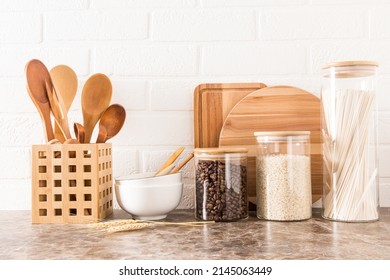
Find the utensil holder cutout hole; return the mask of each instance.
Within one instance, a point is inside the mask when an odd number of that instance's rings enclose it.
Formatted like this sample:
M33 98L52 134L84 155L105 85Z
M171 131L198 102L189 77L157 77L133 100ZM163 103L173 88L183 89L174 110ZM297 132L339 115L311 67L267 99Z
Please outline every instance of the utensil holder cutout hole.
M39 166L39 168L38 172L41 173L46 173L47 171L47 170L46 166Z
M39 216L47 216L47 209L39 209Z
M69 172L71 173L75 173L77 170L76 165L69 165Z
M89 150L84 150L83 153L83 157L86 158L91 158L91 156L92 152ZM100 157L100 154L99 155Z
M40 188L47 187L47 181L45 180L39 180L39 186Z
M38 158L41 159L46 159L46 152L44 151L40 151L38 154Z

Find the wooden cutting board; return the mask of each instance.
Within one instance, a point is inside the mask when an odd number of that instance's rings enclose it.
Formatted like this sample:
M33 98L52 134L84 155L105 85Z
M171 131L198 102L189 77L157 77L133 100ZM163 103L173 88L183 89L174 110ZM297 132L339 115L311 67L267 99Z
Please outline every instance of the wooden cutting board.
M264 88L253 92L245 97L234 106L226 118L220 133L219 142L219 147L245 147L249 149L248 160L248 194L251 202L255 202L256 192L256 180L255 176L256 154L256 146L257 142L253 133L256 131L311 131L311 162L312 184L312 198L313 202L317 201L321 196L322 192L322 160L320 140L320 100L314 95L308 92L298 88L285 86L273 86Z
M195 148L219 147L219 141L220 131L227 115L237 102L250 93L266 86L264 83L211 83L209 84L201 84L196 87L194 93L194 136Z

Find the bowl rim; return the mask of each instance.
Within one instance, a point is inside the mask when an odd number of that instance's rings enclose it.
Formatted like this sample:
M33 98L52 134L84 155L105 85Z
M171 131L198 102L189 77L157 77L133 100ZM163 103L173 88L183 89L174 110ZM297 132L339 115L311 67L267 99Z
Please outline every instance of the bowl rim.
M114 183L115 187L120 188L120 187L131 188L138 188L136 189L144 188L155 188L172 187L176 187L180 186L183 187L184 183L180 182L181 183L167 184L154 184L146 185L136 186L138 185L130 186L126 186L126 184L120 184Z
M115 181L120 181L118 182L125 181L143 180L152 179L152 178L157 179L158 177L162 177L177 176L181 175L181 171L175 173L157 176L155 176L153 175L157 172L149 172L137 173L126 175L120 176L115 178Z

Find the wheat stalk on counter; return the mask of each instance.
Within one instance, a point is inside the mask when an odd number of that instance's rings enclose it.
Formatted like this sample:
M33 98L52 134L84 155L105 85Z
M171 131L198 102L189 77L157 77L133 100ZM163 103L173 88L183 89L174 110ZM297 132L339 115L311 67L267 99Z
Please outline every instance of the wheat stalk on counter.
M130 219L128 220L118 220L106 222L102 222L91 225L95 228L102 229L106 229L108 233L111 233L125 231L132 231L146 228L156 226L172 225L179 226L198 226L206 224L211 224L215 221L210 221L188 222L162 222L156 221L134 220Z

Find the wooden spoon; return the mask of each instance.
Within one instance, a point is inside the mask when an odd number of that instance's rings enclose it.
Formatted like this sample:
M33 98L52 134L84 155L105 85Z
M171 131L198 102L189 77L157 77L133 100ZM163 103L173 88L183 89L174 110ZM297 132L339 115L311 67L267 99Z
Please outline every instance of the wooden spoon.
M104 143L108 140L117 135L123 126L126 116L126 112L123 106L116 104L111 104L106 110L103 114L100 120L99 125L99 133L97 138L96 143Z
M73 69L68 66L64 65L58 65L50 70L50 75L52 79L55 88L57 92L61 97L63 101L65 109L65 114L67 114L70 108L75 97L77 91L78 83L77 76L73 70ZM63 143L65 140L61 130L56 122L54 124L54 133L55 137Z
M26 74L26 79L28 92L39 113L42 120L45 133L46 142L48 142L55 138L51 122L50 115L50 105L46 90L46 79L49 74L44 64L40 60L34 59L27 63L25 70Z
M82 103L83 123L85 131L85 143L89 143L95 126L102 114L107 108L109 106L112 94L112 87L110 79L106 75L98 73L91 76L86 82L83 88L82 95Z
M76 138L79 142L80 143L84 143L85 139L85 132L84 128L81 124L77 123L74 123L74 130L76 137Z

